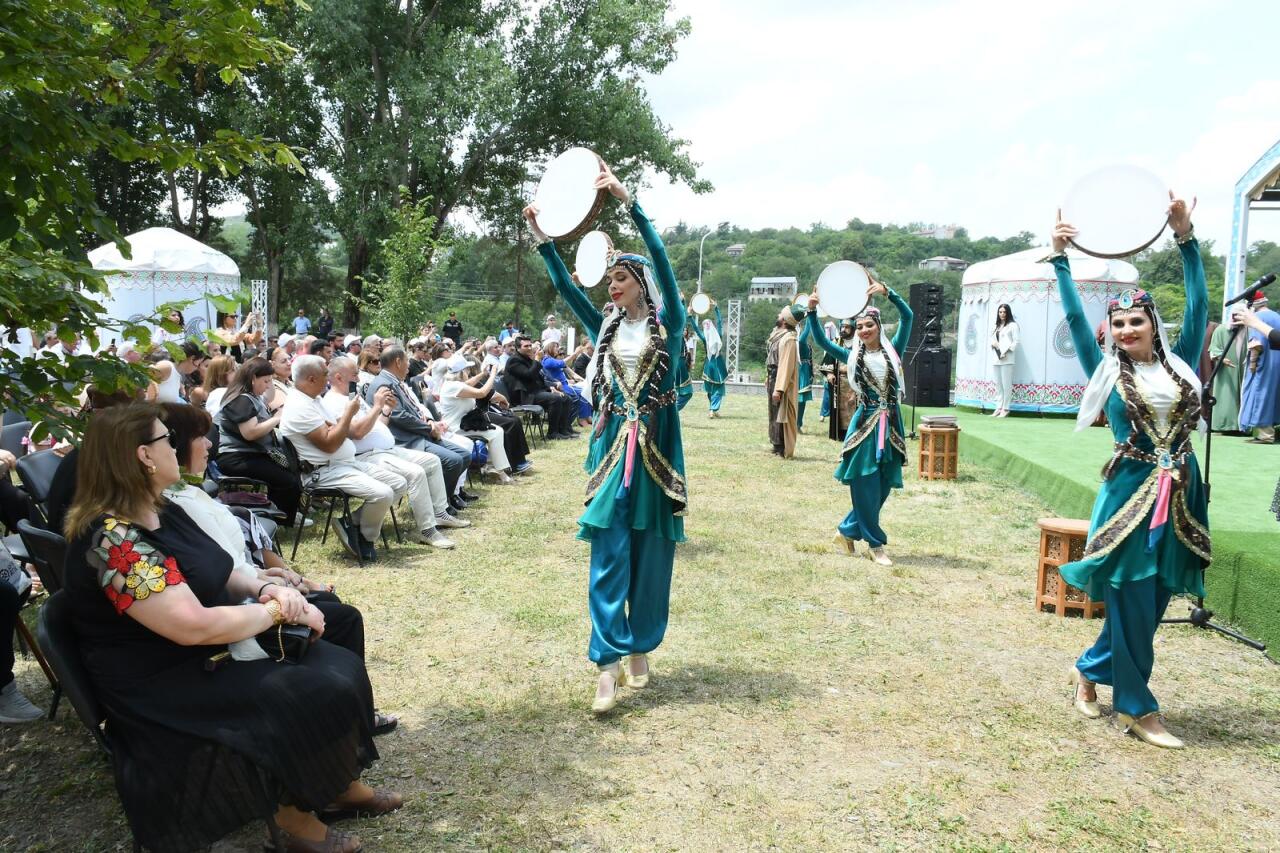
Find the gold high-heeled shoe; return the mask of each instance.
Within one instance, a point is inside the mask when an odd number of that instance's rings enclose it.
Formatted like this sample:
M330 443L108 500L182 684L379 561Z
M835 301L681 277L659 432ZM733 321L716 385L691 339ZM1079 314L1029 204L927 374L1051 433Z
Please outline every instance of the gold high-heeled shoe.
M628 660L626 671L626 685L636 689L642 689L648 686L650 675L649 665L645 654L633 654ZM645 672L642 674L637 674L631 670L631 665L638 658L644 661L645 665Z
M1139 718L1124 714L1117 714L1116 718L1124 727L1124 731L1133 734L1145 742L1154 746L1170 749L1180 749L1184 747L1184 742L1180 739L1167 731L1163 732L1154 732L1143 725L1141 721L1157 716L1157 711Z
M882 546L880 547L874 547L869 550L868 555L870 559L879 565L884 566L893 566L892 561L887 554Z
M1075 666L1070 670L1069 679L1069 684L1072 688L1073 694L1073 707L1084 717L1090 719L1097 719L1103 715L1096 699L1092 701L1081 698L1080 688L1088 682Z
M611 674L614 679L614 688L611 694L604 696L596 695L592 704L592 712L597 715L607 713L615 708L617 704L619 691L626 683L625 669L618 662L610 666L600 670L601 674Z

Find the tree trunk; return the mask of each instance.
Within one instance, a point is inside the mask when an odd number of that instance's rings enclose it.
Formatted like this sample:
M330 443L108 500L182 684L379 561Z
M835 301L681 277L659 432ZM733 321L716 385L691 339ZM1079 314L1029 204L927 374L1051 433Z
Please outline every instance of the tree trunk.
M279 304L283 275L282 253L273 253L268 255L268 290L267 315L264 319L264 324L269 335L278 333L279 325Z
M345 299L343 306L343 326L350 329L358 329L360 321L360 301L362 294L363 280L369 257L369 246L366 238L362 235L356 238L350 246Z

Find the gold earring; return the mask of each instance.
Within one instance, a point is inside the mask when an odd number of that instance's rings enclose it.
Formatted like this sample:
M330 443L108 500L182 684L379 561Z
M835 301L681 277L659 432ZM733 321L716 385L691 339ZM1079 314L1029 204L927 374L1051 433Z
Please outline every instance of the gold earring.
M148 468L148 473L153 475L158 471L157 466L151 464Z

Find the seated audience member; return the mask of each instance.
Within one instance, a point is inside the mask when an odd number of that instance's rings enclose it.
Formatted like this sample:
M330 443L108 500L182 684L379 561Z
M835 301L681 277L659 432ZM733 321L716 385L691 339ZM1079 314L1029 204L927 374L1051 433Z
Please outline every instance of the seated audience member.
M507 457L503 441L504 435L500 428L490 423L486 411L489 398L492 394L495 375L492 369L484 374L482 383L477 386L467 383L473 373L472 364L464 356L456 355L449 362L441 384L440 410L443 418L450 428L468 437L483 439L487 442L490 464L501 484L510 484L514 481L507 472L511 466ZM477 409L477 403L484 400L484 409Z
M570 359L573 372L580 377L585 377L587 369L594 354L594 347L588 338L575 351Z
M383 339L377 335L372 334L365 337L362 342L361 352L371 351L375 357L380 357L384 343Z
M0 522L7 531L16 532L18 520L30 520L33 507L31 500L26 492L14 485L11 474L16 470L17 458L11 451L0 449Z
M559 342L551 341L544 344L544 352L541 362L544 373L553 389L564 393L573 398L576 406L576 413L580 426L590 426L592 407L575 383L580 382L582 377L575 375L569 376L565 361L559 357Z
M162 402L172 402L191 401L198 405L203 403L203 389L200 389L200 399L196 401L191 400L191 389L197 385L195 377L199 375L199 370L205 359L205 355L195 343L184 340L180 345L184 357L177 364L170 360L166 350L158 350L152 357L156 359L152 368L152 376L157 385L157 401Z
M415 338L409 342L410 361L409 359L408 379L412 379L425 371L428 365L426 340L422 338Z
M229 356L219 356L210 360L205 372L203 387L205 394L204 408L211 416L216 417L221 407L227 389L238 366L233 358Z
M398 445L430 453L440 459L451 504L458 511L478 498L462 489L461 482L470 463L470 452L446 440L447 426L443 421L429 418L423 406L406 384L408 359L403 349L389 346L383 353L381 360L381 371L364 393L365 402L370 403L381 388L386 387L392 391L394 401L388 425Z
M223 403L215 420L219 428L217 467L224 474L258 480L267 484L269 498L285 516L287 525L302 522L297 516L301 493L300 478L276 436L275 430L281 421L281 409L269 410L263 396L271 386L273 368L262 358L252 358L238 369L223 398Z
M295 590L260 582L233 570L233 561L180 506L165 505L164 490L180 480L176 453L157 406L138 404L110 408L92 417L82 444L76 500L67 518L66 594L83 660L117 746L112 752L117 789L136 840L149 850L205 848L224 835L273 811L291 849L359 850L360 841L320 822L314 813L335 806L382 814L402 805L398 793L372 790L357 777L379 757L372 740L372 691L362 660L350 651L330 643L313 643L297 663L285 666L272 660L237 662L208 673L205 662L231 643L254 638L282 623L302 624L323 636L324 616Z
M502 368L502 348L494 338L488 338L481 344L481 348L483 355L481 366L481 370L486 370L492 365L500 375Z
M16 724L35 721L43 716L43 711L29 701L18 688L13 669L15 661L13 643L17 622L25 594L29 589L29 579L2 544L0 544L0 723Z
M358 368L357 383L359 393L363 396L367 389L381 372L380 357L367 350L363 350L357 358L353 359L356 363Z
M284 399L288 391L292 386L291 373L292 356L284 349L280 347L267 349L266 357L272 368L272 378L271 387L263 397L271 410L277 410L283 405Z
M361 338L357 335L353 334L349 334L344 337L343 342L345 354L354 358L358 358L361 353Z
M165 498L173 505L177 505L226 552L233 562L233 569L261 584L276 584L302 592L324 617L324 640L347 649L363 659L365 646L363 619L359 610L341 602L330 586L309 580L288 569L285 561L266 544L260 544L261 532L252 540L246 535L246 521L226 505L212 497L200 487L184 481L204 477L210 445L207 436L212 421L206 412L184 404L162 404L162 421L172 430L182 480L165 490ZM260 644L251 638L228 645L235 660L259 660L267 657ZM374 735L391 731L397 722L393 716L375 713ZM268 566L259 565L255 560L254 551L262 553ZM249 525L255 524L256 516L246 512Z
M436 528L461 528L471 525L450 515L448 495L440 459L428 453L397 446L387 424L393 396L389 388L384 387L375 395L372 407L356 395L361 408L351 422L350 438L354 443L358 459L373 466L388 468L405 480L418 531L415 541L441 548L451 548L454 544ZM351 385L355 383L356 371L354 361L344 356L338 356L328 365L329 389L321 401L331 418L338 419L348 404Z
M577 403L562 392L553 391L547 381L540 363L535 360L536 352L534 342L526 336L518 336L517 341L517 352L508 361L504 370L504 380L508 389L512 392L514 404L532 404L540 406L547 411L549 437L553 439L571 438L577 435L571 425Z
M293 363L293 386L286 399L281 426L283 434L292 441L303 466L308 485L312 487L337 489L363 501L349 525L345 519L333 518L333 527L340 541L350 554L369 560L377 559L374 543L379 537L383 522L395 498L395 489L374 474L370 466L356 459L355 447L349 437L351 422L359 410L359 400L351 399L337 420L331 419L320 399L327 383L327 367L318 356L299 356Z
M311 342L308 348L308 354L319 356L327 363L332 356L332 350L328 340L323 338L317 338Z

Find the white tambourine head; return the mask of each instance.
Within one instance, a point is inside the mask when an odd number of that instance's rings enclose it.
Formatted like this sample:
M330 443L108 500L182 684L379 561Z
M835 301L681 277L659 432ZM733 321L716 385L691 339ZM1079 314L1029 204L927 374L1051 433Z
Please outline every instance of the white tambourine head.
M694 312L699 315L705 314L710 310L711 304L710 299L706 293L699 292L695 294L691 301L691 307Z
M575 147L565 151L548 164L538 185L533 201L538 209L538 224L542 231L552 238L559 238L571 233L590 217L596 204L599 193L594 184L601 172L599 157L593 152L583 147Z
M585 235L578 245L575 257L575 271L582 286L586 288L594 287L601 282L606 274L609 254L612 250L612 243L608 235L601 231L592 231Z
M1099 169L1084 176L1072 186L1061 206L1062 220L1076 226L1078 233L1072 244L1085 253L1103 258L1119 258L1136 254L1150 246L1157 240L1167 224L1168 193L1167 184L1156 175L1140 167L1128 165L1114 165Z
M818 277L816 287L821 311L832 317L851 318L862 312L866 307L868 300L867 290L870 284L870 278L863 266L853 261L842 260L829 264Z

